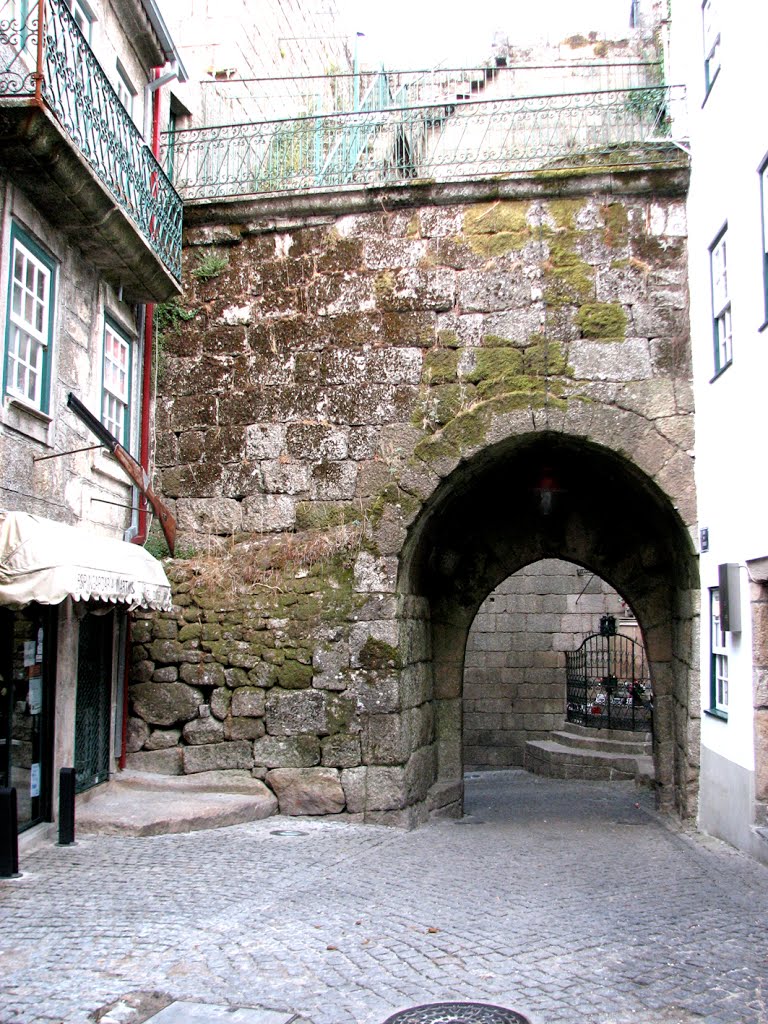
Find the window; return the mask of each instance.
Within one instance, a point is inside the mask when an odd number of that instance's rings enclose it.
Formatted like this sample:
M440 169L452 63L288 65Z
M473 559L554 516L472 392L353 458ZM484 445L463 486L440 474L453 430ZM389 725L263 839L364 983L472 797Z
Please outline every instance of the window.
M18 40L20 44L20 52L30 59L35 60L36 56L36 22L32 24L37 15L37 9L34 4L30 4L30 0L11 0L8 11L5 17L10 17L6 23L9 32L13 35L18 31Z
M131 346L129 340L107 320L105 324L104 339L102 397L102 422L123 446L127 448L130 434L130 389L131 367Z
M86 40L90 45L92 41L92 27L94 19L92 13L82 0L66 0L69 9L78 27Z
M704 0L702 7L705 74L705 85L708 93L720 69L720 27L719 17L716 7L716 0Z
M712 292L713 326L715 353L715 374L719 373L732 362L732 338L731 307L728 289L727 246L727 232L724 230L710 249L710 265Z
M119 60L118 59L116 67L116 89L117 95L129 116L133 117L134 98L136 94L136 90Z
M711 674L710 689L710 711L721 716L727 716L728 708L728 654L726 644L726 635L721 625L719 588L712 588L710 592L710 670Z
M5 343L4 394L11 396L43 412L48 410L49 371L55 274L53 261L14 224L11 233L11 251Z
M761 203L762 225L762 250L764 290L765 302L765 322L768 323L768 160L767 158L760 170L760 187Z

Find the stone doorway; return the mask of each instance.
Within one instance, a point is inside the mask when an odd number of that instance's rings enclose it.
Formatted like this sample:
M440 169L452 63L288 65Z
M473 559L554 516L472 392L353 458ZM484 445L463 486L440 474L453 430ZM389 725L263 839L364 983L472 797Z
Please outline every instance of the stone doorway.
M523 766L526 742L546 738L555 730L561 729L565 721L566 685L565 654L576 649L586 636L597 631L601 615L613 615L622 634L640 639L639 625L629 605L612 586L585 568L560 559L544 559L526 566L502 582L482 603L469 630L465 659L463 693L463 759L465 771Z
M479 609L500 584L522 568L546 558L579 564L620 592L635 611L644 638L656 699L655 771L659 806L687 815L695 813L697 785L698 676L696 671L697 569L690 533L669 496L623 454L583 439L545 431L511 437L460 464L442 483L410 533L400 581L407 614L401 623L412 639L420 629L429 635L434 676L433 695L438 787L460 789L469 747L464 738L464 679L468 636ZM549 493L543 502L544 478Z

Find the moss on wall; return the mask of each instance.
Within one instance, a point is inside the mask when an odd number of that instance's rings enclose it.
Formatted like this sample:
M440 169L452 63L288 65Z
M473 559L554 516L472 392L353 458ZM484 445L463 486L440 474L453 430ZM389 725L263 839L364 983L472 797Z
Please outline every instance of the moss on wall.
M620 340L626 336L627 316L622 306L618 303L585 303L578 311L574 317L574 321L581 331L584 337L599 340Z

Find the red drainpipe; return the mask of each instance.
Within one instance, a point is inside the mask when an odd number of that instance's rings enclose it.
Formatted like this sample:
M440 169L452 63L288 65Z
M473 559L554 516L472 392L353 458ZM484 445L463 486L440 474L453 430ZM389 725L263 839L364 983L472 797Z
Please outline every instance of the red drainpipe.
M152 372L154 303L147 303L144 308L145 312L144 335L144 356L142 372L140 440L139 462L145 471L149 472L150 426L150 416L152 389ZM160 145L160 89L155 89L152 95L152 154L159 159ZM132 542L143 546L147 539L149 527L149 518L146 499L140 494L139 499L138 531ZM153 80L158 78L161 70L155 67L152 71Z

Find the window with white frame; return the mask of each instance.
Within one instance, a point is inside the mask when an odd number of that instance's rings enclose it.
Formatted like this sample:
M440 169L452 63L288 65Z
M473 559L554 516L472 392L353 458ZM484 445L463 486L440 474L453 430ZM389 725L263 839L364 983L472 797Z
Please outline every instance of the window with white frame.
M705 73L705 83L707 91L709 91L720 68L720 20L716 0L704 0L702 7L704 55Z
M90 46L92 40L92 27L94 18L89 7L80 0L65 0L75 22Z
M102 404L102 422L124 447L128 448L130 429L131 343L110 321L106 319L104 331Z
M5 344L4 377L4 394L17 399L44 413L48 410L49 373L54 296L55 270L53 260L17 226L13 225L11 232L11 246Z
M36 56L36 25L37 7L29 0L11 0L5 7L3 18L8 19L5 23L8 29L9 37L17 38L20 45L20 51L26 58L34 60Z
M715 372L718 373L732 363L732 336L731 305L729 295L727 253L727 231L723 230L710 249L710 265L711 275L713 327L715 354Z
M767 157L759 172L760 176L760 185L762 228L762 252L765 310L765 322L768 322L768 159Z
M726 644L726 635L722 628L720 608L720 595L719 588L711 588L710 595L710 710L721 715L727 715L729 698L728 689L728 652Z
M117 95L129 116L133 117L134 111L134 99L136 95L136 90L119 59L116 64L116 89Z

